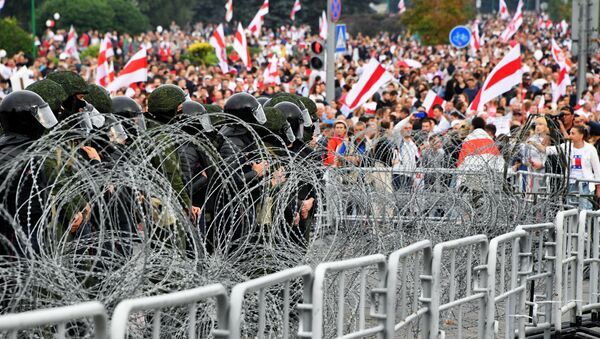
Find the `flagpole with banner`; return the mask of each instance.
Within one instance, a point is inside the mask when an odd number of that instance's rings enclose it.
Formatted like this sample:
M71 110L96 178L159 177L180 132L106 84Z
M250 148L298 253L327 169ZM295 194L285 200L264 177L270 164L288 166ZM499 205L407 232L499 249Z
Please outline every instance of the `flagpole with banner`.
M31 17L32 23L31 21L32 33L32 54L33 58L37 58L37 51L35 43L36 31L36 25L35 4L35 0L31 0Z

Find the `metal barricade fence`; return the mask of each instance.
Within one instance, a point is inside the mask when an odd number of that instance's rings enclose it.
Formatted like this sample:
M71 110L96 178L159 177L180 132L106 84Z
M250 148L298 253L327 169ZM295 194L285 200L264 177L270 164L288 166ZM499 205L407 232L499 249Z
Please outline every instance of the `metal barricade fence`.
M494 238L489 243L487 266L487 283L489 296L486 312L487 317L486 324L486 338L500 337L497 313L504 302L503 312L504 320L504 339L514 338L516 330L520 339L525 337L525 317L526 280L523 274L526 266L526 262L521 250L521 242L527 237L527 231L517 230Z
M282 320L280 338L289 338L291 306L292 301L290 294L291 283L301 278L303 281L303 305L310 303L311 294L312 270L310 266L299 266L238 284L232 289L230 301L229 316L229 338L234 339L238 339L242 338L243 309L246 294L254 291L258 291L258 329L256 335L257 338L264 338L266 319L266 294L268 289L279 285L283 285L282 314ZM299 337L306 337L306 333L310 328L310 314L298 304L298 309L303 313L300 317L299 332Z
M311 330L312 338L331 337L323 334L323 319L325 311L325 306L326 279L329 273L340 273L337 282L337 317L335 329L336 338L356 338L371 337L376 335L380 338L384 338L386 314L385 310L377 309L385 306L385 292L386 258L381 254L319 264L315 269L312 294L312 326ZM359 277L360 281L359 302L357 306L359 315L358 329L351 333L344 334L345 314L345 304L346 272L359 269ZM376 265L376 287L367 295L367 269ZM376 320L376 325L367 327L365 310L368 296L375 296L374 300L370 300L370 317Z
M587 274L589 283L587 287L581 290L582 296L583 297L581 311L583 313L591 313L591 320L600 321L600 211L581 211L579 219L580 226L583 230L585 237L585 243L584 247L582 268L584 276Z
M428 240L423 240L394 252L389 256L386 287L386 334L388 338L395 338L397 332L406 328L412 324L417 326L417 332L424 338L428 338L429 310L429 303L431 299L431 280L427 277L431 277L432 243ZM396 292L400 285L400 295ZM419 336L413 333L415 337Z
M274 290L282 285L274 299L283 307L280 328L272 327L284 338L293 337L290 316L297 313L298 327L297 337L318 339L325 338L394 338L412 326L413 331L399 337L439 338L444 336L462 338L524 337L531 334L548 336L566 333L562 321L564 313L568 316L570 329L581 324L582 316L591 313L591 325L598 326L600 305L600 212L570 210L558 213L554 223L517 226L515 231L501 235L488 242L486 235L477 235L438 244L432 249L431 241L424 240L393 252L387 259L381 254L319 264L313 271L309 266L300 266L241 283L233 287L230 301L225 286L218 284L162 295L125 300L118 304L112 316L110 339L126 338L131 313L155 310L151 325L153 338L159 338L161 331L161 309L187 305L187 312L181 321L187 324L188 338L197 338L196 328L198 304L201 300L215 299L217 324L211 334L216 338L264 337L268 290ZM79 325L78 319L93 317L95 324L96 338L106 339L107 319L105 309L98 301L71 306L0 316L0 333L9 331L9 338L17 338L20 331L37 327L55 325L58 338L65 338L67 324ZM244 306L258 307L258 317L252 318L252 333L242 335ZM357 313L357 321L346 316L345 307ZM456 323L441 315L453 310ZM336 308L337 315L324 319L329 313L330 308ZM258 292L258 301L254 298L249 298L250 292ZM476 331L467 327L475 322Z
M477 235L449 241L436 245L433 250L431 269L431 277L423 276L423 280L432 279L432 294L429 308L431 316L429 327L429 337L435 339L446 336L440 327L441 313L448 310L458 307L457 324L457 334L451 337L463 337L463 305L474 301L478 302L477 337L482 337L484 333L485 319L485 307L488 296L486 282L486 261L488 242L486 235ZM460 250L466 252L465 274L464 296L457 298L456 253ZM442 281L449 281L447 298L442 297ZM443 277L444 259L449 259L449 266L447 278ZM443 304L442 299L446 299L448 301Z
M196 314L198 307L197 303L202 300L212 298L216 298L216 309L218 325L218 329L213 330L213 335L217 338L228 338L227 325L227 293L223 285L219 284L215 284L206 286L167 294L123 300L118 304L113 313L111 327L111 339L123 339L127 338L127 331L131 313L154 310L155 312L152 325L152 338L160 338L161 320L161 309L174 306L187 306L188 321L188 338L196 338Z
M67 330L66 325L71 322L85 318L93 318L95 334L95 339L105 339L107 335L107 316L105 308L100 302L92 301L69 306L38 310L15 314L9 314L0 317L0 335L4 332L8 332L8 339L15 339L21 337L19 331L32 329L41 327L56 326L56 332L53 337L59 339L66 338Z

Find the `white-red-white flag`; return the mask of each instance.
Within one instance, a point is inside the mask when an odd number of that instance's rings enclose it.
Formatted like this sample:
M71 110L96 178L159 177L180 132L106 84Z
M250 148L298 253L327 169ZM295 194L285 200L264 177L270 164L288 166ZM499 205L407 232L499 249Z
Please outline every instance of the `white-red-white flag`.
M268 66L267 67L263 75L265 84L279 84L280 82L279 71L279 59L277 55L273 55L269 60Z
M77 34L73 26L71 24L70 28L65 49L65 53L69 56L77 60L78 61L80 60L79 55L77 48Z
M363 71L359 80L346 95L344 104L347 110L352 111L354 110L371 98L376 91L387 83L393 80L393 76L375 59L371 59L368 64L364 66Z
M564 52L563 51L553 38L552 40L551 51L551 53L554 59L561 68L566 66L567 70L568 71L572 66L573 68L573 64L570 59L566 57Z
M545 96L542 94L538 103L538 111L540 114L543 110L545 105Z
M293 22L295 19L295 14L302 9L301 6L300 0L296 0L294 3L293 7L290 14L290 18Z
M500 0L499 3L499 11L500 19L506 19L510 18L510 14L509 13L508 8L505 1L504 0Z
M425 109L429 117L433 117L434 116L433 111L433 107L436 105L440 105L443 107L446 103L443 98L437 95L434 91L430 90L429 90L426 96L423 101L422 105Z
M422 63L418 62L417 60L411 59L402 59L398 62L398 66L400 67L413 68L419 68L423 67Z
M135 54L131 58L119 73L117 77L108 85L107 90L110 92L117 91L118 89L128 87L132 84L138 82L145 82L148 80L147 69L148 66L146 49L142 48Z
M475 51L479 51L481 47L481 42L479 32L479 28L477 23L472 24L471 34L472 36L470 44L471 44L471 48Z
M248 27L248 28L252 34L258 37L260 34L262 26L264 23L264 16L269 13L269 0L264 0L264 1L260 8Z
M518 30L522 24L523 22L522 5L522 1L520 0L516 11L514 16L511 21L510 21L508 26L502 33L500 37L502 42L507 42Z
M401 14L405 12L406 10L406 9L405 5L404 0L399 0L398 5L398 13Z
M324 40L328 39L327 38L328 25L326 13L324 10L322 13L322 15L319 19L319 37Z
M564 66L560 69L558 79L556 83L552 82L552 102L557 103L560 97L566 94L566 89L568 85L571 85L571 81L566 67Z
M233 0L227 0L225 7L226 11L226 13L225 18L226 22L230 22L232 20L233 12Z
M250 70L252 66L251 61L248 44L247 43L246 33L244 32L243 27L241 23L238 24L238 29L235 36L233 48L238 54L245 67Z
M511 90L516 85L520 84L522 81L521 60L520 45L516 44L493 69L488 76L473 101L469 107L469 111L483 111L484 105L488 102Z
M112 44L109 33L106 33L104 38L101 41L99 53L98 58L98 63L96 71L96 78L95 80L96 84L102 86L106 88L114 79L114 67L111 71L112 62L108 62L113 55L114 57L114 52Z
M219 61L219 66L224 74L229 71L229 67L227 61L227 60L224 29L223 24L219 24L219 26L213 32L213 34L209 41L211 45L215 50L216 55Z

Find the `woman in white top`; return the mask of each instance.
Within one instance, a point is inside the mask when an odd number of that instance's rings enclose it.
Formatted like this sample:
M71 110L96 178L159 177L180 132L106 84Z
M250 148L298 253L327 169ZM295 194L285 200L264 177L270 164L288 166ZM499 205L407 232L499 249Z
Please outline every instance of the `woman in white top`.
M569 175L570 179L569 186L569 193L577 192L581 195L589 195L591 191L595 188L595 196L600 197L600 186L593 183L577 185L577 180L600 180L600 162L598 154L595 148L590 144L585 141L589 131L583 126L573 126L570 132L569 138L571 143L564 143L558 146L552 146L546 147L541 144L534 141L529 141L529 143L535 146L538 150L543 151L549 155L558 153L557 148L561 148L564 153L570 155L569 164ZM592 209L592 205L591 201L585 198L579 198L579 209Z

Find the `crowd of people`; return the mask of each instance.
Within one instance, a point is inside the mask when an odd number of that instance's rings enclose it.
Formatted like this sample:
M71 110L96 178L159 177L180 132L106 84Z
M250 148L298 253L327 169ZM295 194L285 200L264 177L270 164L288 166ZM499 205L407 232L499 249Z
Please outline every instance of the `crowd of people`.
M318 37L306 26L285 26L275 29L263 27L260 36L248 35L250 45L259 48L251 57L253 66L247 69L235 52L228 56L230 71L224 73L218 65L194 65L185 55L191 43L208 41L216 26L197 24L189 31L182 30L174 23L167 29L134 36L113 32L109 35L115 52L113 59L116 73L139 48L148 50L148 81L114 92L111 96L126 96L134 100L151 118L150 97L162 85L174 85L182 90L187 100L231 114L226 107L230 99L240 92L258 98L272 98L284 93L308 99L314 105L312 133L296 134L319 157L318 165L329 167L365 167L382 166L394 169L393 189L411 188L423 181L414 171L418 168L444 168L465 170L496 169L522 170L539 173L569 173L571 180L570 190L577 191L583 186L582 194L600 193L594 184L578 185L576 180L600 180L600 163L597 158L600 147L600 54L590 55L585 87L578 101L574 85L568 85L563 95L555 96L560 67L552 52L554 40L568 60L572 60L570 29L560 24L551 24L544 15L525 13L523 24L510 42L503 42L499 37L508 23L493 16L480 17L475 23L483 33L481 49L457 49L449 45L422 46L417 37L401 32L370 37L357 33L348 39L348 52L336 56L334 101L327 101L324 72L310 69L308 45ZM10 77L22 67L27 67L31 80L39 82L57 71L73 71L89 83L95 82L97 59L91 56L80 60L65 52L67 31L47 29L36 41L39 55L35 58L22 53L3 59L0 68L0 99L11 93ZM514 44L522 44L522 84L487 104L483 111L468 110L491 70ZM366 64L372 58L377 59L395 79L352 112L343 110L344 98L360 78ZM100 42L104 36L96 30L79 34L78 47L81 51ZM443 104L425 107L425 98L431 90L444 100ZM232 27L226 27L226 45L233 45ZM572 65L567 75L574 84L578 68ZM527 185L532 192L537 192L541 184L532 179ZM590 200L581 200L580 207L591 208ZM454 182L448 185L458 187L461 183ZM269 65L276 64L276 73ZM300 130L290 122L292 129Z

